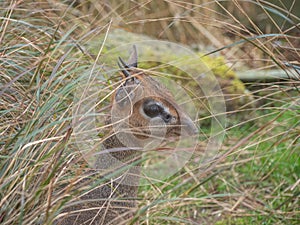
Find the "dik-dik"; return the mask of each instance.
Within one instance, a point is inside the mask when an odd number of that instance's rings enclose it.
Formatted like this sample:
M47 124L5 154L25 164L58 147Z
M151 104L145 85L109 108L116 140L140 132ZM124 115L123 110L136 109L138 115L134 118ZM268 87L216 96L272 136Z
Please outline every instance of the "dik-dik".
M111 224L124 224L133 217L136 206L135 200L137 196L140 172L140 166L142 166L142 153L150 143L156 139L176 138L183 133L193 135L197 133L197 128L193 122L174 100L170 92L156 80L143 71L138 69L137 54L136 48L134 45L133 52L126 64L120 57L118 62L122 76L122 84L115 91L112 97L112 103L111 114L106 123L110 126L107 137L103 142L101 150L96 161L96 168L84 182L92 181L96 182L98 178L106 181L99 185L91 191L83 195L70 204L64 211L64 217L57 224L102 224L106 225ZM109 176L118 170L122 172Z

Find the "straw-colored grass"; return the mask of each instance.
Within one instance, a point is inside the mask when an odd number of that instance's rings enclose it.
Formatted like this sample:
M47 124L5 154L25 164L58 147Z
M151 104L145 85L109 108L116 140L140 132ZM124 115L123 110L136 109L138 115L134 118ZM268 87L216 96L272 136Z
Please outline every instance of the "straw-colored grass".
M77 148L73 143L72 109L75 90L80 82L88 77L90 71L100 65L102 43L99 43L98 56L88 51L89 41L115 28L119 28L189 45L209 55L220 54L226 57L232 69L238 70L250 67L257 70L275 68L285 71L292 70L299 75L299 9L299 3L293 0L291 5L285 5L284 1L233 1L227 2L198 0L188 1L57 1L12 1L0 2L0 191L0 224L51 224L59 217L63 206L78 193L73 187L82 177L86 167ZM255 109L245 106L228 113L228 123L222 148L217 158L205 165L197 163L197 154L192 158L193 162L167 180L140 188L137 213L130 223L137 221L141 224L296 224L300 219L299 197L300 189L300 130L299 79L288 79L269 83L246 83L254 97L251 103ZM111 93L113 86L107 81L102 81L98 87L108 88L107 93ZM203 127L202 133L209 133L209 127ZM265 25L259 26L264 19Z

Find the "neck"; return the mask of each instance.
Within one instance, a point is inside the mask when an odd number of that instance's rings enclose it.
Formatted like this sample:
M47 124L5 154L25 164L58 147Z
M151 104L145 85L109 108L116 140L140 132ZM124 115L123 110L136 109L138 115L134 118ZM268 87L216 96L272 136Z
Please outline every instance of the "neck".
M141 157L141 151L131 149L122 144L116 135L113 135L105 140L103 144L104 149L99 155L96 161L96 169L83 182L90 186L94 184L90 183L96 181L100 178L105 180L104 184L102 183L90 192L83 194L77 205L67 208L66 211L71 213L67 218L64 218L61 224L65 225L70 224L119 224L127 220L132 217L136 207L136 202L135 200L137 196L140 171L139 167L140 163L137 163ZM130 163L136 163L136 167L132 167ZM73 211L79 211L82 210L82 212L72 214ZM98 174L105 174L104 177L100 175Z

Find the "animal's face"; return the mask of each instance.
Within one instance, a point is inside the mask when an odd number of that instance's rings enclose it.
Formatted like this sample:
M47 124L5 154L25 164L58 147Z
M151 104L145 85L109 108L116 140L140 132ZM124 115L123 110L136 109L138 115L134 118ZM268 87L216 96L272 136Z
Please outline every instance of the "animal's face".
M113 114L117 115L118 120L124 120L125 121L122 127L141 140L155 136L155 138L175 137L184 133L189 135L193 135L197 133L197 128L193 122L174 100L172 96L168 90L156 80L146 74L142 71L137 69L137 55L135 47L129 63L125 63L121 58L119 66L122 70L124 81L123 83L115 92L113 100Z

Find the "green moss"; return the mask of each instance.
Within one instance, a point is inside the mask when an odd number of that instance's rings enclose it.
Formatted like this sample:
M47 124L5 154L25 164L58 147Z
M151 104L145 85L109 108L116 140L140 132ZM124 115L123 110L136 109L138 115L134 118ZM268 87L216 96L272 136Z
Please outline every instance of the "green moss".
M188 70L194 72L197 74L207 73L207 69L210 69L212 73L217 79L226 99L226 105L228 109L237 109L242 105L248 103L249 99L246 93L247 91L244 85L237 77L234 71L227 65L224 57L220 56L216 57L208 56L203 56L203 53L196 53L199 57L199 63L196 62L190 63L190 55L186 52L175 49L173 45L159 44L151 46L140 41L151 40L149 37L116 29L110 33L106 41L105 46L102 51L102 57L100 57L101 62L107 65L111 65L117 68L117 60L118 56L122 57L125 61L128 57L128 50L126 44L131 43L138 43L141 50L138 50L140 62L139 63L139 68L148 69L162 76L169 76L180 84L184 85L193 93L197 94L198 97L204 95L199 88L198 84L188 76L186 72L174 66L164 64L159 62L175 62L184 67L186 67L185 63L189 64ZM94 43L89 48L92 53L96 55L98 54L99 48L100 38L98 37ZM205 77L205 86L214 86L213 83L214 78ZM156 61L143 62L144 59L154 58ZM233 101L232 96L235 96ZM238 97L239 94L241 98Z
M199 54L199 55L205 64L211 69L215 76L222 78L231 79L237 79L236 75L233 70L230 69L226 64L224 57L220 56L216 57L212 57L208 56L201 57L202 54Z
M243 83L238 79L233 79L231 85L232 83L231 89L232 87L231 92L232 92L235 93L233 92L240 93L244 93L245 91L245 87Z

